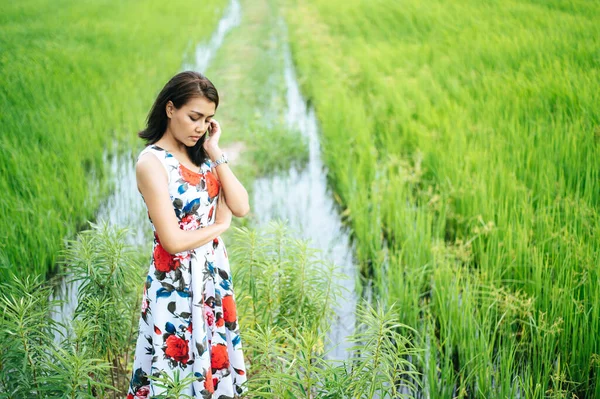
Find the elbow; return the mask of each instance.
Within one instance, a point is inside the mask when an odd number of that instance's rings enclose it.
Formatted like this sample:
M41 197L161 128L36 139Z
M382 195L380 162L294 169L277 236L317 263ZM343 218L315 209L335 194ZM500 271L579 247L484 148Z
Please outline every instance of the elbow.
M181 230L179 229L173 231L162 231L161 229L161 234L155 231L155 237L158 242L165 251L171 255L175 255L185 250L185 244L183 239L184 237L180 235Z
M183 251L177 247L170 247L169 249L165 248L170 255L176 255L181 252Z
M250 208L249 204L245 204L244 206L238 209L237 209L235 213L231 212L237 217L244 217L249 213L250 209Z
M164 243L166 244L160 244L162 245L164 250L166 251L171 255L175 255L179 252L180 252L178 248L174 245L171 243L168 244Z
M180 252L181 252L181 250L174 240L162 240L159 242L163 249L171 255L175 255Z

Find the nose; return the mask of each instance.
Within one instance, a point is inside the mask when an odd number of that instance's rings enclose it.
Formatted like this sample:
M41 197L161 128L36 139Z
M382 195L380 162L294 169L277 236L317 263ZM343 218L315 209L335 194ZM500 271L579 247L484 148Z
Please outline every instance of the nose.
M207 128L206 124L203 122L198 122L196 126L196 131L201 133L205 131Z

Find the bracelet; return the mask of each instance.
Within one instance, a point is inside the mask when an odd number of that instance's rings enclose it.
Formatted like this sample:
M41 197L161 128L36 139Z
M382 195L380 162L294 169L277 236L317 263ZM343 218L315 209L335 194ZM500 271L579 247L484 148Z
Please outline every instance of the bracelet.
M222 152L222 154L220 158L214 161L214 165L215 167L223 163L228 163L228 160L226 155L225 152Z

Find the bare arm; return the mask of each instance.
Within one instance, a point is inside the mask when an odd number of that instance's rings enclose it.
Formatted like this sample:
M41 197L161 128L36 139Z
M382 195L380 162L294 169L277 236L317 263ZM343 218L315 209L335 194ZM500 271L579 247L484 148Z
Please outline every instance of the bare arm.
M244 217L250 210L248 194L244 187L233 173L227 163L223 163L211 169L216 173L226 197L227 204L231 210L232 214L237 217ZM220 157L220 152L219 154L216 158Z
M226 198L226 203L232 214L238 217L243 217L249 212L250 208L247 191L232 172L227 162L211 169L215 173L221 184L222 191ZM203 142L203 147L209 157L213 161L221 157L222 153L218 143L221 135L221 131L220 124L214 118L209 121L210 125L208 139Z
M172 205L168 189L168 178L163 166L157 156L144 154L136 164L136 176L138 188L146 203L150 217L154 225L161 244L167 252L174 254L199 247L211 241L229 228L231 220L217 221L211 225L195 230L187 231L180 229L178 220Z

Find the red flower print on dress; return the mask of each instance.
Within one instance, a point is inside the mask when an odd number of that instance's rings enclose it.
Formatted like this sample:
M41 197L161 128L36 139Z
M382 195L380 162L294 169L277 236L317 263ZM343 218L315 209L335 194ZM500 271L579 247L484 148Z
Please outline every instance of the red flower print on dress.
M211 198L215 197L218 193L220 184L218 180L212 172L208 171L205 175L205 178L207 186L207 190L210 198Z
M159 242L154 249L154 261L156 270L160 272L168 272L176 269L180 266L180 262L171 254L164 249Z
M207 371L204 383L204 387L210 394L214 393L214 388L213 381L212 370L207 370Z
M199 228L200 224L198 220L195 216L194 214L189 214L185 216L184 216L179 223L180 230L181 229L187 231L191 230L195 230Z
M212 326L214 323L214 313L211 307L207 305L204 305L205 317L206 320L209 326Z
M175 335L170 335L166 341L166 346L165 355L175 360L184 364L187 364L189 357L189 341L181 338Z
M141 309L141 313L144 314L145 314L149 306L149 300L147 294L147 287L148 286L144 285L142 298Z
M190 251L184 251L174 255L174 259L175 261L180 263L186 260L190 259Z
M236 309L234 299L232 295L227 295L222 298L222 304L224 321L228 323L235 322L237 318Z
M149 388L148 386L144 386L142 387L141 387L136 391L135 396L133 394L132 397L134 399L147 399L150 392ZM129 395L128 398L129 399Z
M211 365L212 369L223 369L228 368L230 363L229 361L229 357L226 345L222 344L217 344L212 346L211 357Z
M180 174L184 181L185 181L191 185L195 186L199 184L202 176L202 174L191 171L182 165L180 164L179 166L179 170Z
M149 306L149 300L146 298L145 297L142 301L141 308L141 312L145 314Z

